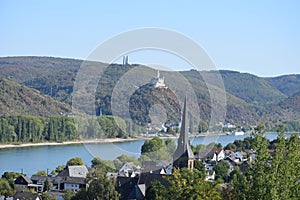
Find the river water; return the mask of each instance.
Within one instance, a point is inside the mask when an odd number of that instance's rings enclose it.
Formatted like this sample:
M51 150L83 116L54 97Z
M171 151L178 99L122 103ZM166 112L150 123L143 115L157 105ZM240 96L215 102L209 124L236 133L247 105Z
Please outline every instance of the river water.
M53 146L46 146L24 147L14 148L0 149L0 176L6 171L22 172L30 176L40 170L45 170L49 169L49 173L59 165L64 165L70 158L77 157L81 157L87 166L91 166L91 160L96 156L106 160L112 160L123 153L132 156L139 157L144 140L138 140L136 141L131 141L111 143L102 143L84 144ZM198 137L190 139L191 144L195 145L200 144L208 144L212 142L220 143L224 146L237 139L243 140L248 134L238 136L230 135L214 136ZM278 134L268 133L264 135L269 139L272 140L276 138Z

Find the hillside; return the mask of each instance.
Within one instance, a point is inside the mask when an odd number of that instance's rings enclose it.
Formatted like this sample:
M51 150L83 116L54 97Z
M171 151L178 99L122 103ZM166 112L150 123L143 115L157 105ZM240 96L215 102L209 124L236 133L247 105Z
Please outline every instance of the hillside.
M284 107L291 99L291 94L295 93L300 86L298 79L299 75L291 75L282 77L268 78L262 78L250 74L231 71L219 71L223 79L226 92L227 103L226 120L241 124L246 123L252 125L272 119L272 123L276 123L282 119L298 120L299 110L295 109L291 109L287 112ZM0 77L6 78L24 85L37 90L42 94L46 94L49 101L59 103L53 100L49 96L61 102L71 104L71 97L73 90L73 85L82 60L45 57L11 57L7 58L0 58ZM95 98L96 111L97 115L108 115L112 114L111 106L112 96L121 80L123 86L129 88L133 85L140 87L145 86L150 79L156 75L156 71L145 66L135 64L129 65L111 64L104 72L99 82ZM208 83L212 85L217 94L223 92L212 78L216 72L210 71L198 72L194 70L189 71L175 72L162 71L161 75L165 77L166 82L171 91L175 91L179 94L185 94L188 88L186 88L182 81L188 81L196 95L200 113L196 113L202 120L209 121L211 116L211 100L207 86ZM144 122L149 121L149 109L156 102L153 91L148 94L144 93L144 97L138 97L139 90L136 91L131 99L130 106L131 117L140 122ZM182 102L177 102L176 97L171 95L169 91L161 90L161 97L168 96L170 105L165 108L169 116L174 116L173 120L179 117L173 114L178 111ZM19 106L19 110L11 113L29 113L33 115L41 115L40 111L31 112L24 106ZM138 77L134 75L124 82L124 77L126 77L135 69L139 70ZM103 63L89 62L93 66L103 66ZM216 106L220 106L221 98L216 100ZM121 99L115 98L116 105L120 104ZM208 80L207 85L201 76L204 75ZM278 78L280 79L282 84L275 83ZM92 106L86 110L93 108L92 105L81 105L84 106ZM127 112L121 108L120 113ZM140 107L136 104L149 106ZM55 112L49 111L49 114L60 112ZM27 105L26 101L21 105ZM20 95L15 92L15 96ZM47 110L56 110L56 108L51 109ZM159 101L158 104L164 104ZM138 113L138 107L141 113Z
M227 92L241 99L242 99L248 103L259 106L263 106L263 107L276 104L283 100L287 98L287 96L275 88L270 85L267 81L260 77L250 74L237 72L233 71L221 70L219 72L222 77L224 84L226 92ZM212 71L210 72L204 72L205 76L209 77L216 73ZM212 80L209 84L215 84Z
M296 75L287 75L276 77L265 78L266 81L275 88L282 92L284 94L288 96L292 96L297 93L300 92L300 77L299 73L298 75L294 74Z
M79 68L83 60L67 59L63 58L41 57L6 57L4 58L0 58L0 65L1 77L14 81L35 89L56 99L60 101L71 103L70 96L73 90L74 79Z
M25 56L23 57L4 57L0 58L0 65L1 77L5 78L10 79L19 83L23 83L27 81L34 80L34 79L54 75L64 74L66 77L70 72L76 73L80 66L83 60L70 59L64 58L45 57L29 56Z
M55 100L47 96L42 94L38 91L12 81L6 79L0 78L0 112L2 116L18 116L23 115L46 116L50 116L61 115L61 113L67 113L71 112L70 106Z
M279 104L279 106L283 109L287 109L295 111L300 113L300 92L299 92L295 94Z

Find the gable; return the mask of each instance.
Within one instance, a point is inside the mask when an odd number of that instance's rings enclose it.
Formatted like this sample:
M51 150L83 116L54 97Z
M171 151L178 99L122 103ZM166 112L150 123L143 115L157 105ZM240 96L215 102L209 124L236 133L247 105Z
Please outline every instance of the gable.
M28 176L22 175L18 177L14 182L15 184L22 185L27 185L33 182L27 177Z

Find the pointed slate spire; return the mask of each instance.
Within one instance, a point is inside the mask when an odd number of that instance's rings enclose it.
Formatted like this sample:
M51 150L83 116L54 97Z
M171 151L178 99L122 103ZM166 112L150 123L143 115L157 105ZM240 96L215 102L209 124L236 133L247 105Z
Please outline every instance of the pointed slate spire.
M188 142L188 127L186 126L187 124L187 109L186 104L187 98L185 97L183 109L181 125L180 135L178 141L178 147L180 147L180 150L182 153L186 151L188 149L186 149Z
M188 119L187 112L188 114L187 107L187 97L185 96L184 104L183 109L181 126L180 135L179 135L177 148L173 157L173 165L176 167L182 168L183 167L193 168L193 166L189 165L189 161L190 161L194 159L194 157L193 153L189 144L188 125Z

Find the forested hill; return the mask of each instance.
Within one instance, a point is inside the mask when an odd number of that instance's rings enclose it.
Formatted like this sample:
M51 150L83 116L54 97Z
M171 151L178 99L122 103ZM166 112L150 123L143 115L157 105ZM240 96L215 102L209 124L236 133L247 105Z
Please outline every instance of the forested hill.
M276 77L265 78L266 81L275 88L277 89L284 94L291 97L292 96L295 94L300 92L300 74L294 74L292 75L287 75Z
M14 102L16 98L22 106L18 106L6 104L2 104L2 115L28 114L40 116L42 112L51 115L70 110L66 104L71 105L71 96L76 75L83 61L81 60L60 58L44 57L6 57L0 59L0 77L7 79L4 82L15 86L11 89L14 94L10 94L8 90L1 89L1 93L5 94L7 99L11 96L16 96L8 101ZM274 124L284 121L299 121L300 115L297 105L297 95L300 91L299 75L290 75L278 77L268 78L259 77L252 74L221 70L219 72L224 82L227 99L226 121L231 121L235 123L242 124L256 125L258 123L269 121ZM111 115L111 99L114 88L124 74L136 67L140 67L142 72L141 77L145 77L150 82L149 74L154 77L157 72L139 64L127 65L112 64L105 70L103 75L99 81L99 86L95 95L96 114ZM211 102L207 86L200 74L194 70L180 72L189 82L192 86L197 98L200 109L200 115L202 120L206 121L210 120ZM150 93L143 96L138 96L138 92L131 98L130 105L131 113L135 120L142 122L150 118L144 115L149 115L149 109L155 100ZM208 72L200 72L207 77L208 84L214 85L216 91L220 90L219 86L209 79L217 72L212 71ZM167 113L173 113L180 110L181 101L177 103L172 103L172 106L165 106ZM177 76L172 72L168 72L164 71L160 73L166 77L166 81L167 87ZM49 95L45 98L50 102L43 106L39 103L35 104L34 102L44 102L40 99L44 99L42 94ZM141 108L139 114L137 102L142 102L149 107ZM168 96L168 90L161 90L162 96ZM175 96L170 96L169 102L176 102ZM23 87L26 92L21 93L16 87ZM181 85L177 85L183 94L186 92ZM35 105L39 108L34 109L27 107ZM28 93L30 87L34 89L32 93ZM95 65L103 65L103 63L91 63ZM172 107L177 104L177 108Z
M50 97L43 94L36 90L6 79L0 78L0 112L2 116L18 116L22 115L47 116L56 116L64 114L67 114L71 112L71 107L67 104L56 100Z

